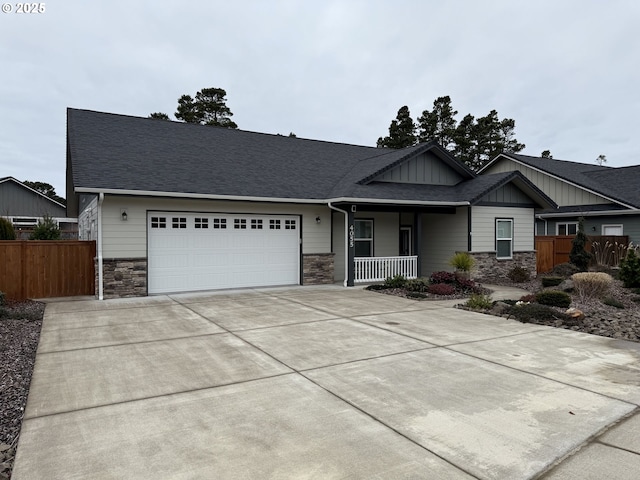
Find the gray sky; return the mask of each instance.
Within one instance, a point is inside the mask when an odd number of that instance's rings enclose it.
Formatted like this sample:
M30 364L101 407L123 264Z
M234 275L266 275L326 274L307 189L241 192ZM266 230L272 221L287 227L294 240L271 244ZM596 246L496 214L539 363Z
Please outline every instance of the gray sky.
M44 2L45 13L16 14L17 2L0 1L10 5L12 13L0 13L0 175L50 183L64 197L66 108L71 107L146 117L150 112L161 111L173 117L179 97L207 87L224 87L233 118L242 130L296 135L300 137L373 146L379 136L384 136L399 107L407 104L414 118L432 107L435 97L450 95L459 120L468 112L477 117L496 109L500 117L516 120L516 138L527 145L524 154L537 155L549 148L554 158L593 163L599 154L606 154L609 166L640 164L640 3L636 0L465 0L219 1L63 0Z

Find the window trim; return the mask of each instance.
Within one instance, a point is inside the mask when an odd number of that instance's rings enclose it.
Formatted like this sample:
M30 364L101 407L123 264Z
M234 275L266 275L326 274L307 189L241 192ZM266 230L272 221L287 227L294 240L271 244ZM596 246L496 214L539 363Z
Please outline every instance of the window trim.
M495 251L497 260L509 260L513 259L514 243L514 231L515 223L513 218L499 218L495 217L495 230L494 234L495 242ZM511 225L511 238L498 238L498 222L509 222ZM510 249L509 256L499 256L498 249L498 241L510 241Z
M624 224L602 224L601 227L601 235L604 236L609 236L604 233L605 227L613 227L620 228L622 233L621 234L622 237L624 234Z
M576 221L574 222L557 222L556 225L556 235L560 237L559 229L560 225L565 225L565 231L569 232L568 231L568 226L571 225L575 225L576 230L576 234L571 234L567 233L564 235L569 236L573 236L577 234L578 228L578 222Z
M375 256L374 249L374 239L375 235L374 230L374 218L354 218L354 255L355 253L355 245L359 242L370 242L370 253L371 253L369 257L355 257L360 258L371 258ZM355 226L356 222L370 222L371 226L371 238L358 238L355 234L356 229Z

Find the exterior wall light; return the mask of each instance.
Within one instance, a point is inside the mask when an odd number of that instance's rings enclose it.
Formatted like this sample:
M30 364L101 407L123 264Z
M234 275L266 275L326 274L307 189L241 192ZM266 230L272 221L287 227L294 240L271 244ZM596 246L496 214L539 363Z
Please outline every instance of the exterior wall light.
M316 219L315 218L317 224L320 224L321 222L321 217L319 216L317 216Z
M122 221L127 221L128 219L128 215L126 209L122 209L121 211L121 215Z

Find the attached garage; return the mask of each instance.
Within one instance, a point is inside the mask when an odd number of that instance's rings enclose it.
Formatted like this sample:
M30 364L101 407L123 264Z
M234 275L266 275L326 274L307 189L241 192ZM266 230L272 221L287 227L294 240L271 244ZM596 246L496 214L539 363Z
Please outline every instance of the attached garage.
M263 286L291 285L300 283L300 216L201 213L189 212L147 212L148 262L148 293L153 294Z

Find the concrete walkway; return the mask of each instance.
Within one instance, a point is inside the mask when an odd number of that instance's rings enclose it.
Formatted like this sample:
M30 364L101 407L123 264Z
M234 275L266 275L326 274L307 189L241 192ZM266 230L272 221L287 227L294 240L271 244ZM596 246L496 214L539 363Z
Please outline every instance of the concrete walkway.
M415 301L367 291L330 286L262 289L104 301L90 300L48 303L13 476L15 480L84 478L181 479L395 478L562 479L637 479L640 468L640 344L518 322L452 308L450 302ZM521 291L499 288L493 298L519 298Z

